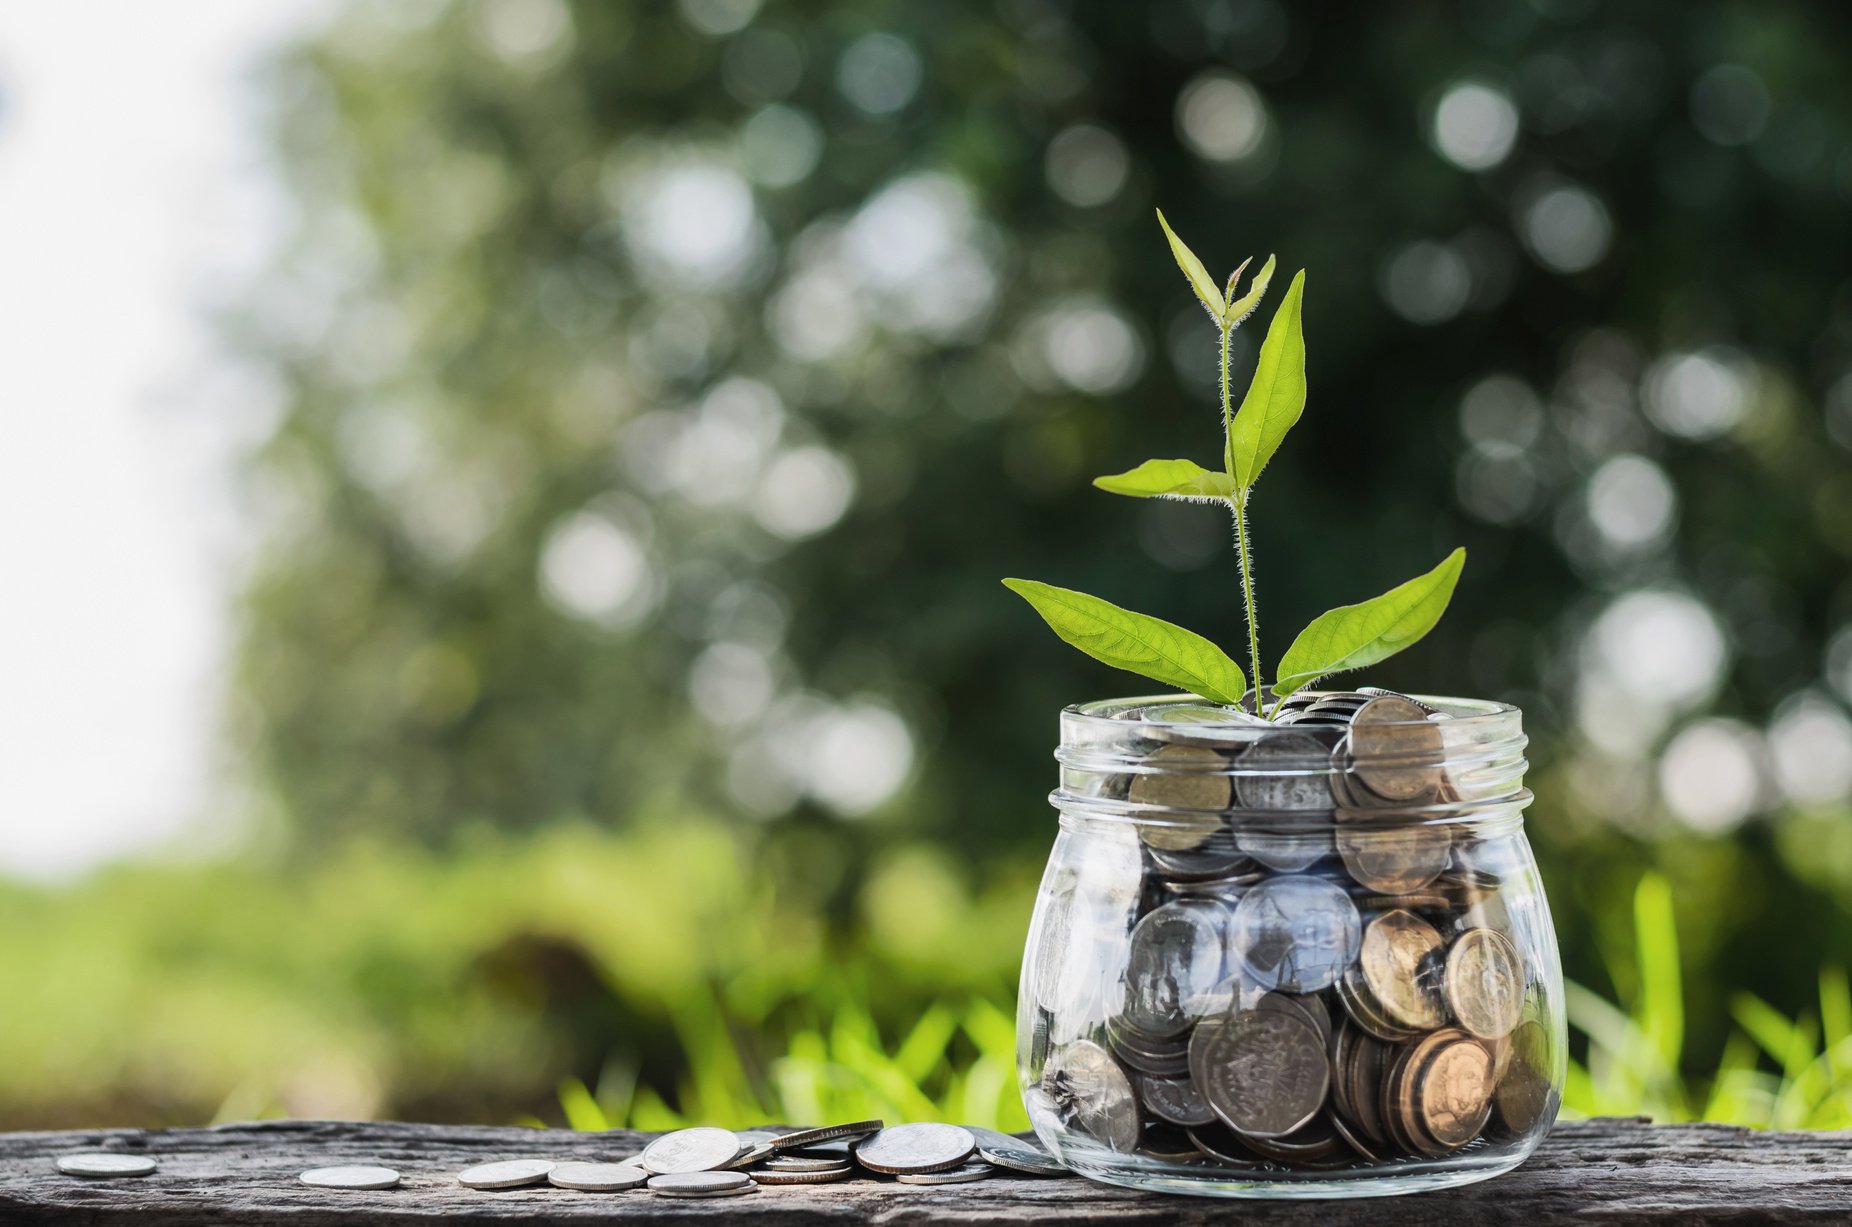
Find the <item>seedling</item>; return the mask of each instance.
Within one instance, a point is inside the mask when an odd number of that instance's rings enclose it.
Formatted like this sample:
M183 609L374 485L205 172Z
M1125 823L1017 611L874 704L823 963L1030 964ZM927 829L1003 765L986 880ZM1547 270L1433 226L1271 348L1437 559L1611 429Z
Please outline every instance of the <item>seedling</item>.
M1464 550L1458 547L1432 570L1371 599L1323 613L1301 631L1280 660L1271 687L1264 688L1248 523L1249 499L1262 472L1304 410L1307 391L1302 312L1305 272L1296 273L1268 328L1251 382L1237 410L1231 398L1231 342L1234 332L1260 302L1272 279L1276 261L1270 256L1239 300L1235 296L1245 260L1219 290L1203 264L1171 229L1160 211L1157 216L1176 261L1220 333L1220 396L1224 434L1222 471L1208 470L1187 459L1149 460L1126 472L1094 480L1099 489L1133 498L1167 498L1220 505L1232 512L1252 678L1252 710L1259 714L1266 690L1278 701L1326 676L1374 664L1415 643L1435 625L1449 602L1464 563ZM1029 602L1063 640L1100 661L1228 706L1243 707L1250 695L1248 676L1234 658L1203 636L1163 620L1126 610L1097 597L1035 581L1011 578L1002 582Z

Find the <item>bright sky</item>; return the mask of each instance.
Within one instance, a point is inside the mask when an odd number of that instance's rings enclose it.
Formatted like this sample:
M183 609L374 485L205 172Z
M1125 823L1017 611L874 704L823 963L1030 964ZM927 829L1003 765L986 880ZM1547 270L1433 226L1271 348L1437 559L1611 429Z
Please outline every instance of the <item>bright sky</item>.
M183 8L106 0L0 6L0 873L53 878L204 830L221 773L217 747L228 590L240 540L226 505L226 460L264 415L261 394L213 344L198 308L251 268L279 230L283 208L270 190L248 75L263 51L322 12L323 0L193 0Z

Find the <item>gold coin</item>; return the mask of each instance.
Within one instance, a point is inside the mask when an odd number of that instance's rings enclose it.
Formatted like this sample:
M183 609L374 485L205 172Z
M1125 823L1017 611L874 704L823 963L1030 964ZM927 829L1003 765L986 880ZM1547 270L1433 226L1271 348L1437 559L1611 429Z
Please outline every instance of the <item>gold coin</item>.
M1491 1055L1482 1044L1455 1031L1456 1038L1441 1044L1418 1072L1413 1090L1417 1111L1415 1119L1419 1132L1439 1144L1447 1152L1455 1151L1480 1134L1489 1119L1493 1089Z
M1365 983L1357 967L1351 967L1337 984L1340 1001L1347 1014L1363 1031L1376 1038L1393 1043L1414 1039L1419 1035L1418 1031L1391 1022Z
M1446 825L1422 823L1394 826L1356 822L1341 823L1334 841L1349 875L1368 889L1387 895L1408 895L1432 884L1448 866L1451 856L1452 834Z
M1230 777L1221 773L1229 761L1215 749L1171 743L1161 747L1144 760L1150 771L1133 776L1126 798L1136 804L1166 807L1179 812L1140 819L1138 829L1143 842L1155 848L1168 851L1185 851L1199 847L1224 826L1221 811L1228 809L1232 794Z
M1527 1134L1549 1118L1554 1093L1550 1078L1551 1063L1548 1033L1540 1023L1530 1019L1521 1024L1509 1037L1510 1060L1496 1090L1496 1104L1501 1125L1512 1134Z
M1420 707L1408 700L1393 696L1380 696L1361 706L1351 720L1349 736L1355 776L1371 791L1388 801L1407 803L1437 799L1446 776L1442 767L1444 744L1440 730Z
M1419 1030L1432 1030L1446 1023L1446 1005L1435 981L1434 959L1445 943L1432 925L1410 912L1398 909L1387 912L1371 921L1364 933L1359 963L1369 992L1394 1025Z
M1524 1003L1525 980L1521 956L1508 938L1492 929L1474 928L1456 940L1448 954L1445 967L1445 990L1447 1001L1462 1029L1483 1040L1495 1040L1510 1033L1520 1022ZM1367 932L1364 949L1369 949Z

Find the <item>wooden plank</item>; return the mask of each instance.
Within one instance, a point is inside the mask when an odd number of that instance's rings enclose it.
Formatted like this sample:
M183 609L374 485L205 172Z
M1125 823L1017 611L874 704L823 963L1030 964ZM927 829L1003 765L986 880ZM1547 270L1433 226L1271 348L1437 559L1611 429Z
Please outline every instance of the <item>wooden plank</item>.
M1652 1126L1640 1121L1599 1120L1561 1124L1529 1163L1511 1174L1459 1190L1386 1199L1272 1203L1183 1198L1126 1191L1073 1178L995 1177L969 1185L919 1187L869 1180L828 1185L767 1187L742 1198L675 1202L642 1192L596 1195L541 1188L488 1193L463 1189L453 1175L468 1164L510 1157L615 1158L634 1154L651 1135L359 1122L270 1122L192 1129L0 1134L0 1225L62 1224L185 1227L213 1224L364 1227L419 1224L495 1225L517 1221L647 1224L687 1221L748 1221L783 1227L860 1224L1243 1224L1396 1227L1477 1225L1763 1223L1852 1223L1852 1133L1760 1133L1714 1125ZM161 1171L144 1179L89 1181L59 1175L55 1156L102 1148L158 1157ZM403 1171L406 1184L398 1190L346 1193L308 1188L296 1179L304 1169L340 1163L380 1163Z

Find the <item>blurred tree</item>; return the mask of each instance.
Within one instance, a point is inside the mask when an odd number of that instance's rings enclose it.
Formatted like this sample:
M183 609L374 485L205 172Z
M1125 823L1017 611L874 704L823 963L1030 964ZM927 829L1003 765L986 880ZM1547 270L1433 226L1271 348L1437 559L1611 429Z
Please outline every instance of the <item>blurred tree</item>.
M1741 961L1750 989L1810 991L1817 951L1747 923L1792 870L1760 835L1653 848L1676 833L1720 834L1786 806L1839 830L1852 784L1852 465L1852 105L1846 12L1794 3L1547 0L1295 8L1270 0L922 5L836 0L680 0L675 5L482 1L351 8L274 75L280 151L301 214L297 240L231 324L274 364L287 395L278 429L253 462L252 504L268 543L250 587L241 667L254 753L303 839L389 828L433 841L473 820L517 828L579 813L617 821L662 795L788 824L797 871L852 883L843 852L902 828L982 857L1043 846L1055 710L1138 686L1063 649L995 581L1019 573L1088 589L1232 642L1238 635L1236 574L1213 511L1115 502L1086 483L1151 455L1208 455L1214 336L1166 256L1153 205L1219 270L1270 251L1308 274L1308 418L1270 470L1256 522L1265 651L1317 610L1382 590L1465 541L1471 558L1453 610L1432 636L1373 680L1520 701L1537 740L1538 834L1557 886L1572 966L1595 966L1599 930L1648 858L1719 904L1688 947ZM1852 849L1842 837L1789 906L1844 947Z

